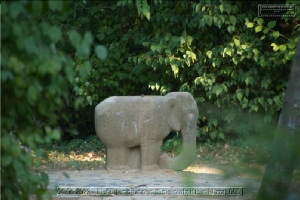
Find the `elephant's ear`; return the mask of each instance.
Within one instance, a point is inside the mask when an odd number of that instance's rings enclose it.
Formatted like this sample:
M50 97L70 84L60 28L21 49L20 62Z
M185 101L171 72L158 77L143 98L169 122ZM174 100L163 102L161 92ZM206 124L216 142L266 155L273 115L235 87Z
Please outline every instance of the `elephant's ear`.
M180 104L179 99L178 99L174 97L171 97L167 98L166 106L167 108L167 118L169 126L172 131L180 131L180 110L179 108Z

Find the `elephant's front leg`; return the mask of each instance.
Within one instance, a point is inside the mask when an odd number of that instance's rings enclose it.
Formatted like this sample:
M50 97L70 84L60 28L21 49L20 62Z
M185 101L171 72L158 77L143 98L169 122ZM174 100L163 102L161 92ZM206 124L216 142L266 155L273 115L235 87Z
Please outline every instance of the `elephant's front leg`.
M119 147L117 148L107 148L106 167L107 170L128 170L129 168L127 161L128 159L129 153L129 149L126 147Z
M149 144L142 144L141 149L141 169L147 171L153 170L157 170L159 169L158 162L159 155L162 142L160 141L158 142L157 142Z

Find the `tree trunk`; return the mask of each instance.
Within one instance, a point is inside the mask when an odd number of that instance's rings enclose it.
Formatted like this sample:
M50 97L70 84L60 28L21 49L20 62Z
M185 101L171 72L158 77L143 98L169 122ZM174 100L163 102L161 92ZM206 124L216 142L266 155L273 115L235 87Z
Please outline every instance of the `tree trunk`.
M266 166L260 189L258 194L257 199L261 200L266 199L289 199L289 188L292 178L296 162L299 161L300 153L300 115L300 42L298 42L291 70L290 79L288 83L284 101L277 128L271 148L271 154ZM294 197L295 199L300 198L300 197Z

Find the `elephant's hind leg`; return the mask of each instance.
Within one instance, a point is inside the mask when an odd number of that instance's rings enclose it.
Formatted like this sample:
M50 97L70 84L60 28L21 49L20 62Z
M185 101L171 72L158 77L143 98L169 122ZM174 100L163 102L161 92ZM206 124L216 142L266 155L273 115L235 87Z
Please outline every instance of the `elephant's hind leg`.
M142 158L141 166L142 170L147 171L156 170L160 169L158 165L158 158L160 153L161 143L162 142L155 142L157 143L148 144L141 147Z
M106 166L106 169L109 170L128 170L129 168L127 164L128 156L129 152L128 148L124 148L107 148Z
M129 151L128 164L129 165L131 169L136 170L141 168L141 150L140 146L136 146L138 147L130 148Z

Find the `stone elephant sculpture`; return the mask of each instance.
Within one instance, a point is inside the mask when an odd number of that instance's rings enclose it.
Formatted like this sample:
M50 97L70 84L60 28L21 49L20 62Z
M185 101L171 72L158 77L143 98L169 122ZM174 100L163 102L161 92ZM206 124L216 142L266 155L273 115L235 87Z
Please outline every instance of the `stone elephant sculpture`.
M198 111L196 103L191 94L187 92L171 92L164 96L113 96L106 99L97 105L95 109L95 127L97 135L106 147L106 169L119 170L141 169L142 170L152 170L168 168L176 170L183 170L194 160L196 153L196 130L198 115ZM165 153L160 156L160 149L164 138L171 132L176 132L180 131L183 146L182 151L177 157L170 157Z

